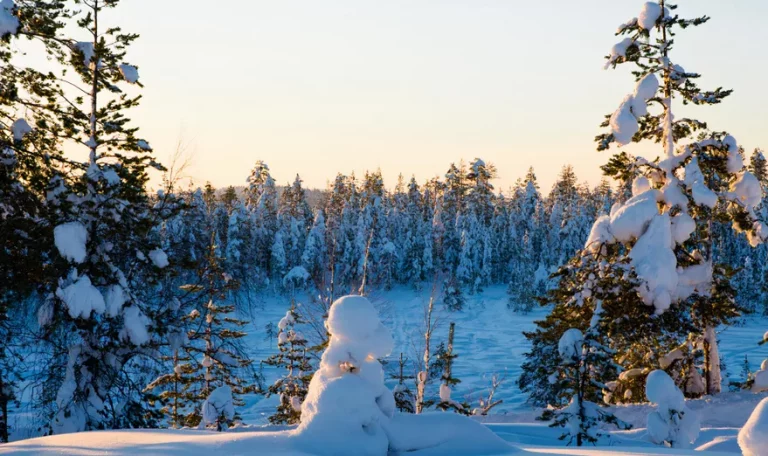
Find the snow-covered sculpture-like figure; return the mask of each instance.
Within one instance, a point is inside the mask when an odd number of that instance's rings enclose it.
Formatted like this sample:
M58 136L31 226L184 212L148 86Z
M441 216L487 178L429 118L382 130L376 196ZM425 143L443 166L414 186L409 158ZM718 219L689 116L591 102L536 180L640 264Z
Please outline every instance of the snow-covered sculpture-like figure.
M686 407L684 395L677 387L671 377L662 370L655 370L648 375L646 386L646 395L649 401L657 404L658 408L649 414L647 420L647 429L650 439L657 444L667 444L674 448L689 448L699 435L700 429L700 422L698 416Z
M313 453L338 455L386 455L390 444L385 429L395 410L395 402L392 392L385 387L383 369L378 359L387 356L393 348L393 340L389 331L381 324L377 312L369 300L361 296L346 296L335 301L331 307L326 324L330 337L329 344L321 359L320 367L312 378L307 396L302 405L301 423L296 432L308 441L323 441L322 447L313 446Z

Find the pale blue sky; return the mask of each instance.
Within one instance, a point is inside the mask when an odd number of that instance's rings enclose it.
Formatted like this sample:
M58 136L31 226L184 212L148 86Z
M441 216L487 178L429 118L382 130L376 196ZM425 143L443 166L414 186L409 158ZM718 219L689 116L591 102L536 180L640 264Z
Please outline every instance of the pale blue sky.
M321 187L337 173L381 168L388 186L394 185L398 173L415 174L419 181L444 172L450 162L479 156L498 165L497 187L506 188L532 164L547 191L564 163L573 163L580 178L596 183L607 156L594 150L593 142L603 115L613 111L624 95L633 89L633 78L625 71L603 71L603 58L617 40L613 35L617 25L638 14L643 2L634 0L271 0L228 1L194 0L130 0L121 3L119 22L125 29L142 35L129 56L140 67L145 99L133 117L164 160L182 137L195 152L191 175L201 184L208 179L218 186L243 183L255 159L266 160L281 185L299 173L309 187ZM679 0L682 15L705 13L713 17L709 24L679 35L675 60L688 70L703 73L702 85L732 87L736 93L722 106L689 110L680 114L695 115L717 130L729 130L749 151L757 146L768 147L768 97L765 90L768 55L767 1L761 0Z

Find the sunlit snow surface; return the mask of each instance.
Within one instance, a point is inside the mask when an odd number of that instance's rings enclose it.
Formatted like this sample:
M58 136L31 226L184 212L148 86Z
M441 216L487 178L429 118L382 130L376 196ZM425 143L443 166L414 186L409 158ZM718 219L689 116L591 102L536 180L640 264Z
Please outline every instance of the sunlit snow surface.
M699 454L740 454L736 440L738 431L765 394L741 393L727 394L711 399L688 401L689 408L701 414L702 432L690 451L665 449L648 443L644 430L646 418L654 406L648 405L615 408L615 413L622 419L636 426L635 430L617 433L600 447L567 448L557 438L561 432L535 420L540 412L525 405L525 398L515 384L528 345L521 332L533 329L533 321L545 317L547 309L538 309L526 315L516 314L507 309L506 287L487 287L483 293L467 297L467 307L461 313L448 313L437 304L436 313L439 323L435 333L435 343L447 338L449 322L456 321L455 350L459 356L454 367L455 376L462 380L452 394L458 401L469 396L474 400L485 394L493 373L506 374L507 380L495 394L505 402L493 409L494 415L482 418L492 431L513 445L533 454L594 455L634 454L638 455ZM57 436L21 441L0 447L0 454L40 455L154 454L217 455L258 454L308 454L305 449L293 448L286 432L268 432L276 428L250 428L224 434L201 431L119 431ZM423 308L429 298L429 284L423 291L417 292L407 288L397 288L387 292L374 292L370 297L379 312L384 325L391 329L395 342L392 361L402 352L411 360L420 358ZM742 327L731 327L720 333L721 347L729 376L738 376L746 353L754 370L759 369L761 361L768 356L768 345L757 346L768 326L768 319L750 318ZM270 297L261 302L247 318L252 320L249 337L252 359L265 359L276 350L276 340L265 340L264 326L270 322L276 325L284 315L290 304L287 298ZM246 397L246 405L238 410L249 425L263 425L276 406L276 398ZM25 414L17 413L12 416L16 440L32 436ZM273 382L280 371L266 370L267 382ZM306 328L301 331L310 338L312 329ZM392 389L396 382L387 378L387 385ZM394 369L395 363L391 363L386 370Z

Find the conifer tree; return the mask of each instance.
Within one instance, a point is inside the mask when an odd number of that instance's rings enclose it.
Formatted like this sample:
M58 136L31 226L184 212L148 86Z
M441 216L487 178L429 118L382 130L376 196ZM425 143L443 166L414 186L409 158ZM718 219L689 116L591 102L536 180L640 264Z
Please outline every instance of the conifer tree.
M301 404L306 396L308 387L313 371L307 351L307 342L301 333L296 330L296 326L304 323L293 305L278 324L278 353L269 358L263 363L280 368L285 369L285 374L279 377L275 383L268 388L267 396L278 395L279 401L276 413L268 417L271 424L295 424L300 421L301 413Z

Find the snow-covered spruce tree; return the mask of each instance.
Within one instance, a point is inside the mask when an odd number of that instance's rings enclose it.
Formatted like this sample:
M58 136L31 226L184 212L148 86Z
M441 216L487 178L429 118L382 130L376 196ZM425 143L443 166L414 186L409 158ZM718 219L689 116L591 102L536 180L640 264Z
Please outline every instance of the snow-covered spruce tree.
M162 168L153 161L149 144L137 136L137 130L129 125L126 112L138 104L139 97L122 92L132 85L139 85L137 68L124 62L128 46L138 37L99 22L103 10L118 7L119 1L79 3L66 11L64 2L26 2L16 11L29 36L43 43L54 69L43 74L18 67L3 74L4 98L25 107L35 128L21 128L31 135L31 142L17 144L21 164L40 159L44 165L30 184L38 186L48 177L47 223L53 230L56 253L50 252L50 276L38 284L38 292L48 296L38 313L44 339L53 348L66 346L66 352L51 350L56 360L48 363L46 388L39 396L50 398L52 390L58 393L50 414L52 432L60 433L89 429L157 425L141 394L128 373L139 366L139 356L148 354L152 333L162 333L162 328L150 323L163 319L163 310L151 307L143 291L152 290L168 260L150 235L156 221L145 190L148 167ZM88 153L86 162L60 159L63 146ZM14 86L12 72L37 87ZM76 41L67 34L87 36L88 41ZM56 162L61 174L53 175L51 163ZM46 22L50 14L60 23ZM7 0L1 8L6 12Z
M558 352L562 365L557 379L566 392L571 394L570 404L562 408L545 410L542 419L553 419L552 427L562 427L566 430L559 440L567 440L568 446L575 441L577 447L587 443L595 444L602 437L609 436L602 428L603 423L614 425L621 429L627 429L631 427L620 420L616 416L604 409L597 403L587 399L588 389L594 392L601 391L606 387L598 378L611 362L613 351L599 343L597 331L601 319L602 302L597 301L591 324L585 334L573 327L565 332L558 343Z
M451 398L452 390L456 385L460 383L459 379L453 376L453 365L454 361L458 356L454 351L454 341L455 323L451 322L449 326L449 331L447 348L439 355L443 364L439 394L440 401L436 404L436 408L445 411L450 410L467 415L471 414L471 409L469 403L459 403Z
M247 180L248 186L246 193L246 204L251 213L253 224L253 248L256 255L254 267L261 281L267 285L272 278L281 278L285 272L277 273L272 269L272 258L271 254L272 248L275 243L275 237L278 230L278 200L276 184L271 175L267 164L260 160L255 165Z
M653 310L644 304L636 289L640 283L633 271L629 259L621 256L621 247L614 244L597 244L582 252L556 273L557 286L540 299L542 305L554 304L551 313L543 320L537 321L535 331L523 333L531 343L531 350L526 354L518 384L521 390L528 394L530 402L536 406L562 408L569 404L573 393L571 388L574 375L564 371L558 348L561 339L568 330L574 329L590 334L590 339L604 348L603 356L592 358L590 369L591 381L584 386L583 399L594 403L611 402L637 402L643 399L645 374L659 367L659 360L676 347L690 330L689 319L679 306L660 316L653 316Z
M301 422L297 430L298 438L322 454L351 455L377 455L386 454L390 446L389 438L385 430L396 409L393 393L385 387L382 367L378 360L388 355L393 347L393 341L389 331L380 323L375 307L363 296L345 296L332 303L326 324L331 337L327 348L322 356L319 368L311 380L307 396L302 405ZM322 449L316 445L319 438L323 441Z
M398 364L398 374L390 374L390 378L398 381L398 382L393 391L396 407L402 413L415 413L415 403L416 399L415 395L406 382L406 380L413 379L416 377L405 375L404 370L408 358L404 358L403 353L400 353Z
M626 181L633 172L638 174L633 180L633 197L620 206L614 206L610 216L602 217L595 224L602 232L600 242L622 244L641 283L638 292L646 305L653 307L658 315L677 305L689 309L697 333L705 345L705 377L708 394L720 392L721 378L714 327L730 322L741 313L728 283L729 272L713 258L712 222L716 221L731 223L736 232L744 232L752 245L760 244L768 234L768 227L758 220L754 210L762 199L760 184L753 174L745 169L736 139L724 132L711 132L703 122L675 116L673 102L676 97L684 104L703 105L717 104L730 94L730 90L703 91L694 82L700 75L686 70L672 57L676 30L703 24L710 18L681 19L675 12L677 7L663 1L644 3L639 15L619 27L617 34L625 38L612 49L605 67L629 63L635 65L636 87L602 125L610 130L596 138L600 150L650 139L662 145L664 151L658 159L634 158L623 152L613 156L603 168L606 175Z
M184 425L192 427L206 425L202 404L216 388L226 385L230 388L235 406L243 405L241 395L261 392L261 378L252 368L252 361L245 356L239 341L247 334L241 329L248 323L233 316L234 306L220 303L237 289L237 283L226 274L221 267L221 258L217 257L215 245L211 242L208 253L200 265L195 281L183 286L182 290L194 295L194 305L185 319L189 328L186 344L181 347L175 361L173 378L149 386L168 388L169 382L187 403ZM228 425L240 418L236 414Z
M649 401L657 404L657 409L649 414L647 420L648 435L654 443L668 445L674 448L690 448L691 444L697 439L700 431L700 422L697 414L687 408L683 394L677 387L674 382L664 371L657 370L650 373L647 378L646 395Z
M276 413L268 417L271 424L296 424L300 422L301 414L301 405L306 396L313 371L307 351L307 342L301 333L295 327L303 323L302 319L292 306L278 324L278 353L269 357L263 364L274 366L286 370L285 374L279 377L273 384L268 387L267 396L276 395L280 398Z

